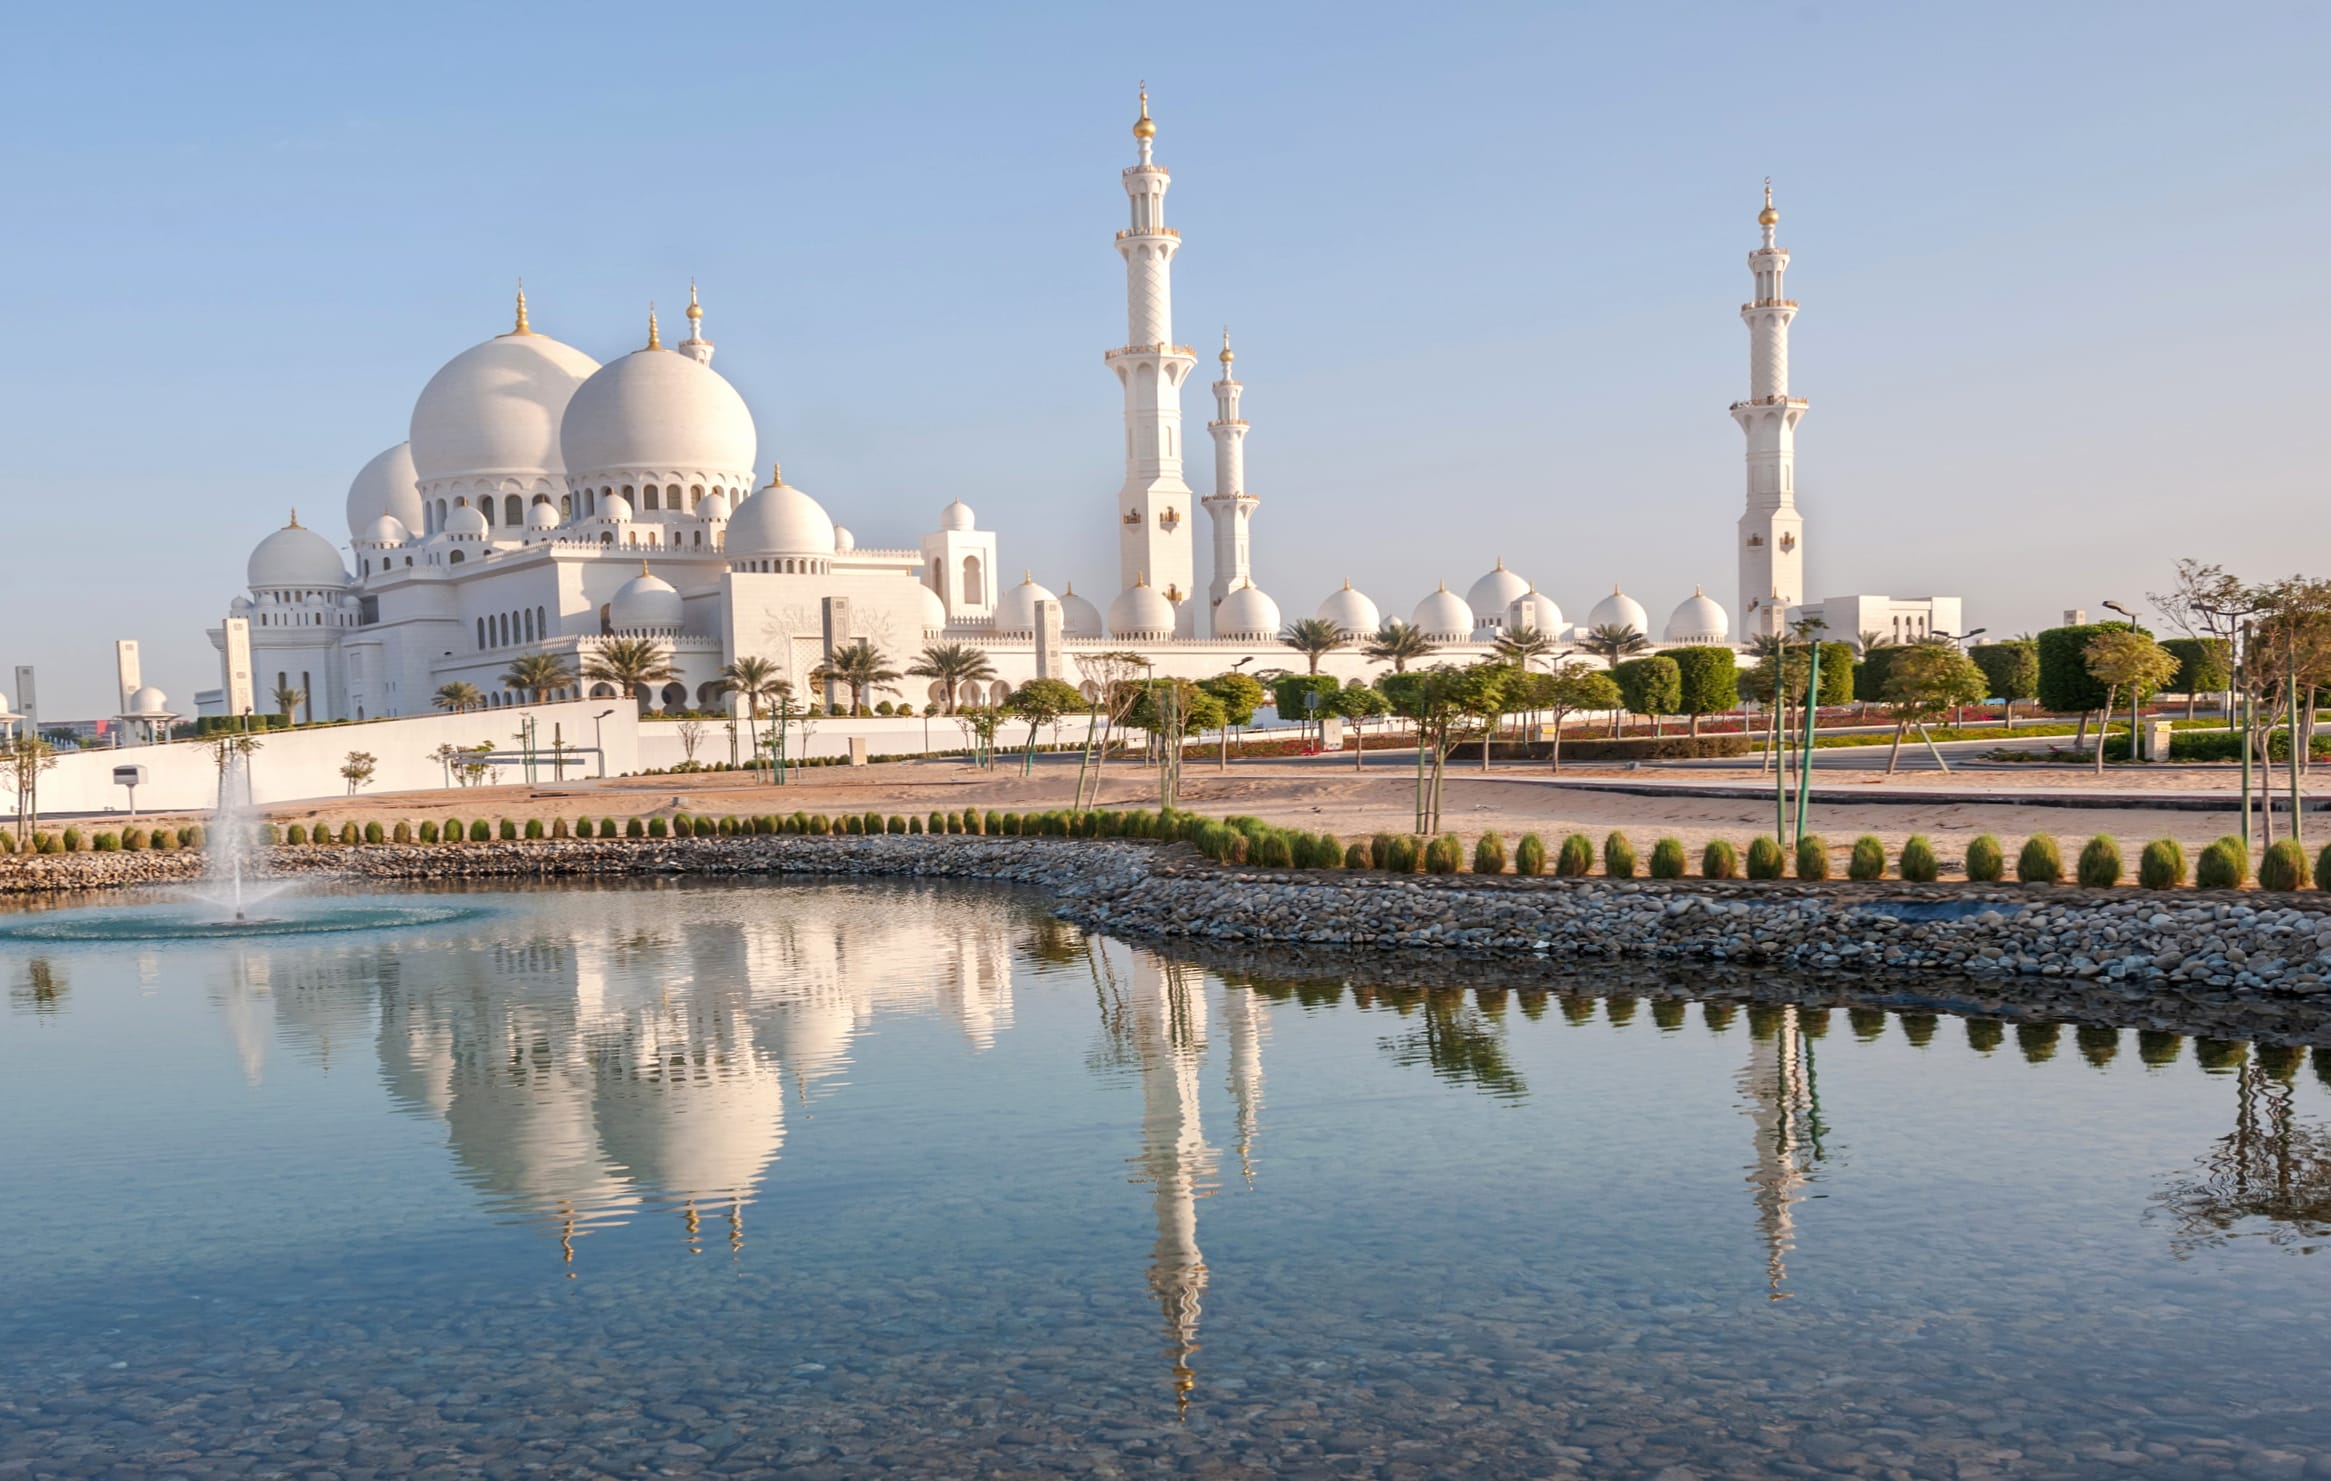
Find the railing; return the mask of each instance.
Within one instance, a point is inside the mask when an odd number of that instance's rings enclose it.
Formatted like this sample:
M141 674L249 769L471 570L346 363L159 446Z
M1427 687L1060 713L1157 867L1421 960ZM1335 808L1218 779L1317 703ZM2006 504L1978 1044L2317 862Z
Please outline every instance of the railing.
M1142 354L1166 354L1195 359L1195 351L1189 346L1158 343L1146 345L1130 345L1106 351L1104 355L1105 362L1127 355Z
M1160 227L1145 229L1121 229L1115 233L1115 239L1120 241L1137 236L1159 236L1179 239L1180 233L1176 229Z
M1761 299L1741 305L1743 313L1753 309L1784 307L1794 309L1798 307L1797 301L1785 299Z
M1781 395L1776 395L1739 401L1730 404L1732 408L1752 406L1764 406L1785 405L1799 407L1809 407L1808 399Z

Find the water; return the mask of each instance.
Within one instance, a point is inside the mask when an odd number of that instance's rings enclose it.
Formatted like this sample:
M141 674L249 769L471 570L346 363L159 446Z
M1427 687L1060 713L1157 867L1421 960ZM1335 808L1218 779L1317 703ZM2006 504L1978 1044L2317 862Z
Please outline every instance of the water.
M1 918L0 1117L0 1458L43 1474L1095 1474L1482 1476L2299 1474L2331 1437L2320 1304L2331 1224L2331 1100L2304 1053L2089 1028L1590 994L1431 991L1309 976L1259 958L1225 974L1080 934L1007 892L882 885L683 885L315 899L317 911L413 911L396 929L219 939L28 941L91 913L57 908Z

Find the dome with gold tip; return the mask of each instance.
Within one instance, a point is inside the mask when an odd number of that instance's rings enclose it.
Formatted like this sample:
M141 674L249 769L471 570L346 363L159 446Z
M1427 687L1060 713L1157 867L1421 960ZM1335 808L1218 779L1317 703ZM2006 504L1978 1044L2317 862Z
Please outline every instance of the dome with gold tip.
M1148 140L1156 135L1156 125L1149 115L1147 94L1145 86L1140 93L1140 116L1132 128L1133 136Z

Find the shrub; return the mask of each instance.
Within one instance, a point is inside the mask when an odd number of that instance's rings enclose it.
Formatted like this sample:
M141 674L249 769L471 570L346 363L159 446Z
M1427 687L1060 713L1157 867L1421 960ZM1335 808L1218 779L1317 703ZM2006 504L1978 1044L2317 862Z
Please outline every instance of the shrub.
M693 837L694 827L694 820L692 815L683 812L674 814L669 823L671 837Z
M1433 839L1426 847L1424 864L1427 872L1433 874L1455 874L1461 870L1463 862L1463 850L1460 840L1453 834L1443 834Z
M433 844L439 842L439 828L436 822L429 820L424 820L417 829L417 837L420 842Z
M1904 881L1927 883L1934 882L1939 876L1939 863L1930 839L1923 835L1914 835L1905 842L1899 861L1899 874Z
M1363 870L1373 868L1367 844L1355 842L1347 846L1345 852L1344 867L1353 870Z
M984 816L983 832L992 835L1000 833L1003 813L997 810L988 810Z
M965 809L962 814L962 832L967 835L978 835L982 833L982 814L976 809Z
M2313 882L2318 890L2331 889L2331 845L2326 845L2324 849L2318 854L2314 869Z
M361 836L357 825L352 819L343 823L337 834L337 842L346 845L354 845L359 842ZM316 837L319 842L323 839L323 829L319 827Z
M960 835L964 831L961 813L950 812L942 814L942 825L945 832L951 835Z
M632 839L640 839L649 836L645 820L638 817L634 817L627 820L624 826L624 837Z
M1777 880L1784 877L1786 856L1779 842L1770 836L1760 835L1751 840L1746 857L1745 870L1747 878L1755 880Z
M1592 872L1595 855L1593 844L1585 834L1573 832L1565 837L1556 857L1555 873L1561 877L1583 877Z
M645 836L652 839L662 839L671 836L672 824L661 818L649 818L646 823Z
M2300 889L2307 883L2308 865L2302 846L2294 840L2285 838L2270 846L2260 860L2258 871L2258 883L2261 889L2282 892Z
M1848 878L1857 881L1868 881L1884 879L1886 864L1883 842L1872 835L1865 834L1856 838L1850 850L1848 864Z
M410 823L400 820L394 824L390 834L391 841L398 844L410 843L414 837Z
M1390 868L1388 861L1392 846L1393 835L1379 831L1370 838L1368 849L1372 867L1382 869Z
M837 831L847 836L863 834L863 818L859 815L845 815L837 821Z
M481 818L472 820L469 827L469 838L473 841L490 841L493 836L493 830L486 820Z
M1296 863L1291 835L1283 829L1269 829L1261 832L1254 842L1256 846L1251 851L1251 857L1262 866L1276 868L1293 867Z
M1632 844L1622 832L1613 831L1606 838L1603 849L1603 856L1606 874L1613 878L1632 878L1636 871L1636 857Z
M1507 861L1505 846L1501 836L1494 831L1483 834L1476 842L1473 858L1473 872L1480 874L1501 874L1505 872Z
M505 841L516 841L520 836L516 825L513 820L505 818L499 820L494 835Z
M1649 862L1649 873L1654 879L1671 880L1683 878L1687 871L1687 860L1684 846L1679 839L1670 836L1661 838L1655 843Z
M1740 860L1737 848L1725 840L1711 840L1704 848L1701 861L1701 875L1707 879L1728 880L1739 878Z
M733 831L733 819L714 819L701 816L695 819L693 831L696 837L714 837Z
M2019 854L2016 868L2018 882L2052 884L2060 882L2064 874L2057 841L2050 835L2038 834L2027 840Z
M549 834L552 839L567 839L573 836L568 821L563 816L553 819Z
M1545 846L1538 834L1531 832L1524 835L1516 847L1514 859L1514 870L1517 875L1529 877L1541 876L1545 873L1547 862Z
M1420 863L1416 838L1405 835L1391 836L1385 848L1378 853L1382 869L1388 872L1399 873L1415 873Z
M298 823L292 823L286 831L285 840L288 844L300 845L308 843L308 834L305 825Z
M1316 836L1314 842L1315 862L1314 867L1331 870L1346 867L1347 851L1339 839L1331 833L1324 833Z
M836 830L832 822L826 815L818 814L808 818L807 832L813 836L829 836Z
M197 824L181 827L178 831L178 843L181 848L202 848L206 846L206 831L204 825Z
M886 820L880 812L870 811L864 815L863 821L864 825L863 831L869 835L880 835L886 830Z
M946 824L946 816L941 812L934 810L928 815L928 832L932 834L943 834L950 831Z
M94 835L91 841L93 852L117 852L121 847L119 835L109 831L102 831Z
M1801 880L1817 881L1829 879L1830 865L1828 846L1820 835L1806 835L1798 840L1794 858L1795 877Z
M123 830L119 837L118 846L124 851L142 851L146 846L147 832L141 829L132 828Z
M2174 888L2184 885L2187 877L2187 864L2182 848L2176 840L2165 838L2149 842L2141 853L2138 869L2138 881L2144 888L2157 890Z
M886 818L884 830L887 834L896 835L904 835L907 830L907 819L898 815L892 815Z
M2076 865L2076 877L2080 885L2090 888L2109 888L2119 884L2123 871L2123 862L2116 840L2101 834L2093 837L2084 845Z
M907 832L911 835L922 835L925 831L925 825L922 817L918 815L907 818Z
M1971 841L1966 851L1965 866L1969 881L1981 883L1994 883L2003 879L2005 863L2003 848L1993 835L1983 834Z

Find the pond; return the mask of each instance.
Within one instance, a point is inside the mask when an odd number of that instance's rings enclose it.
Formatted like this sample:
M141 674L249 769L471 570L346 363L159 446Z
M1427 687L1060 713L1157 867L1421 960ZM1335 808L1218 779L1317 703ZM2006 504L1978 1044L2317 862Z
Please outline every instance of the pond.
M1266 959L1206 968L1060 924L1035 897L979 887L803 882L633 884L345 899L388 927L215 940L81 940L66 909L0 916L0 1250L0 1474L548 1475L1655 1476L2299 1475L2331 1443L2321 1300L2331 1231L2331 1061L2301 1051L2092 1027L1705 1001L1682 975L1657 992L1409 988L1292 973Z

